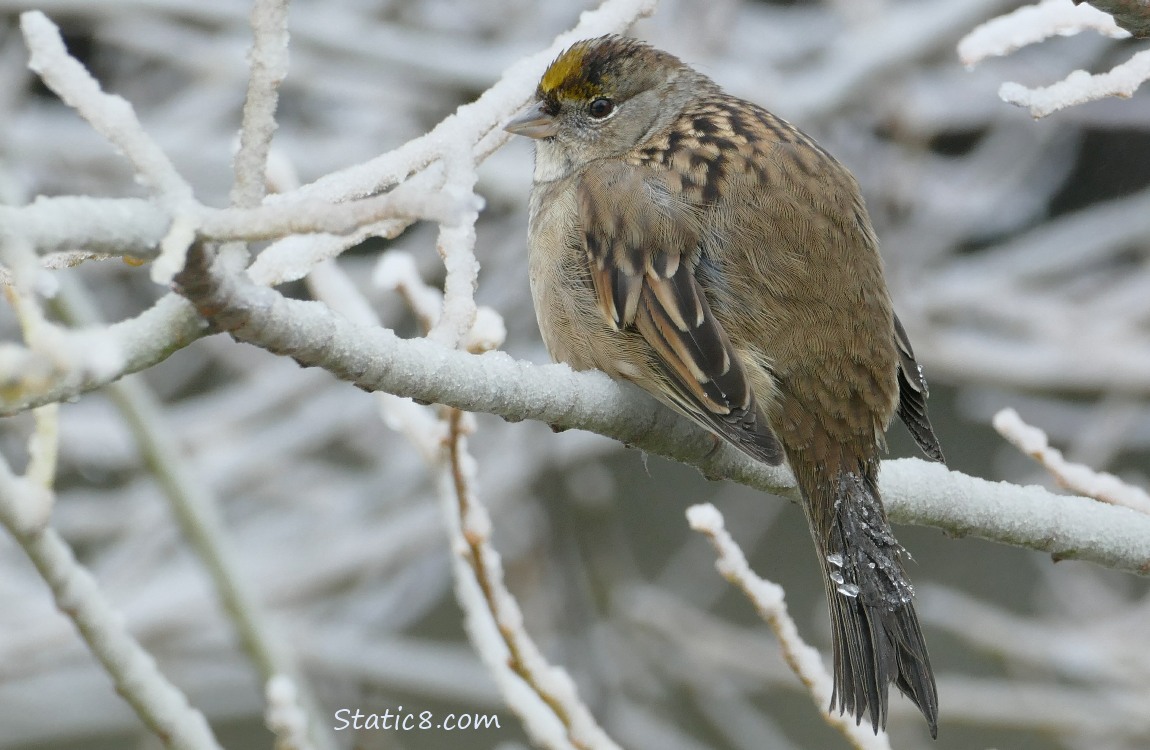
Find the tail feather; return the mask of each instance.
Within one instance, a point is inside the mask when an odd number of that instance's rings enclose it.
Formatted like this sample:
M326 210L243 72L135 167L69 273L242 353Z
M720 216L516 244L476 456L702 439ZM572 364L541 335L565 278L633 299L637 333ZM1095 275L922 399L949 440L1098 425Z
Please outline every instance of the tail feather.
M834 684L831 709L854 716L857 724L867 717L876 732L887 723L889 685L893 684L919 708L928 723L932 737L937 735L938 700L935 681L913 603L913 589L901 564L902 549L891 532L873 479L846 473L833 485L821 489L834 497L824 497L820 507L832 509L828 517L809 519L824 568L833 638Z

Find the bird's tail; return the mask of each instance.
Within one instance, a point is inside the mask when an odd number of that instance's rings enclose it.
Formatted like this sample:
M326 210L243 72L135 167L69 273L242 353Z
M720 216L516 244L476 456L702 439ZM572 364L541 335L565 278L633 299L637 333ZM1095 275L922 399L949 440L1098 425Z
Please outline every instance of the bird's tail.
M937 735L938 702L934 676L913 603L913 589L901 564L902 549L891 531L875 483L876 470L869 470L862 476L844 471L836 480L820 482L809 489L824 496L813 499L805 488L807 515L824 570L833 640L834 688L830 709L854 716L859 724L867 716L875 730L886 727L889 685L893 683L922 711L933 738Z

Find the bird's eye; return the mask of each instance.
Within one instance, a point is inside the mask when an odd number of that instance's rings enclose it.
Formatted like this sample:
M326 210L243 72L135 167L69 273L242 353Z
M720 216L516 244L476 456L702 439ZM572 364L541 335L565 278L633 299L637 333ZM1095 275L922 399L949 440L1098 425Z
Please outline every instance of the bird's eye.
M614 108L614 104L612 100L605 98L597 98L591 102L588 108L588 112L592 118L601 119L606 117L611 114Z

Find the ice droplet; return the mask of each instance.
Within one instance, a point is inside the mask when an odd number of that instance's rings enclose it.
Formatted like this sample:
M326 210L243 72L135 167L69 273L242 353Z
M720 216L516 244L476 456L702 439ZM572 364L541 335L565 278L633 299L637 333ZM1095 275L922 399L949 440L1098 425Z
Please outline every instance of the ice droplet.
M844 596L851 598L854 598L858 596L860 590L858 586L853 584L847 584L838 585L837 591Z
M841 554L835 553L826 556L826 560L832 565L836 567L841 568L844 562Z
M830 573L829 576L832 581L837 584L843 584L845 579L840 571L836 570Z

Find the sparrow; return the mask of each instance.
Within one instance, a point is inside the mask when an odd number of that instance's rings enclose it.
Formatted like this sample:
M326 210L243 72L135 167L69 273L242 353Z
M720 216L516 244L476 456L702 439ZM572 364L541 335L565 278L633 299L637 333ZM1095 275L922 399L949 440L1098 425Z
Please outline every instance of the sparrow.
M856 181L846 168L802 131L756 105L735 97L673 55L631 38L613 35L574 43L548 66L529 105L505 127L536 142L528 237L528 264L532 296L541 334L552 357L578 370L595 369L632 383L758 461L792 468L822 570L832 629L834 686L831 709L884 729L892 683L922 711L933 737L937 735L938 704L935 680L913 602L913 590L878 490L879 455L885 450L885 431L897 413L928 458L942 463L943 454L926 412L927 384L887 291L877 240Z

